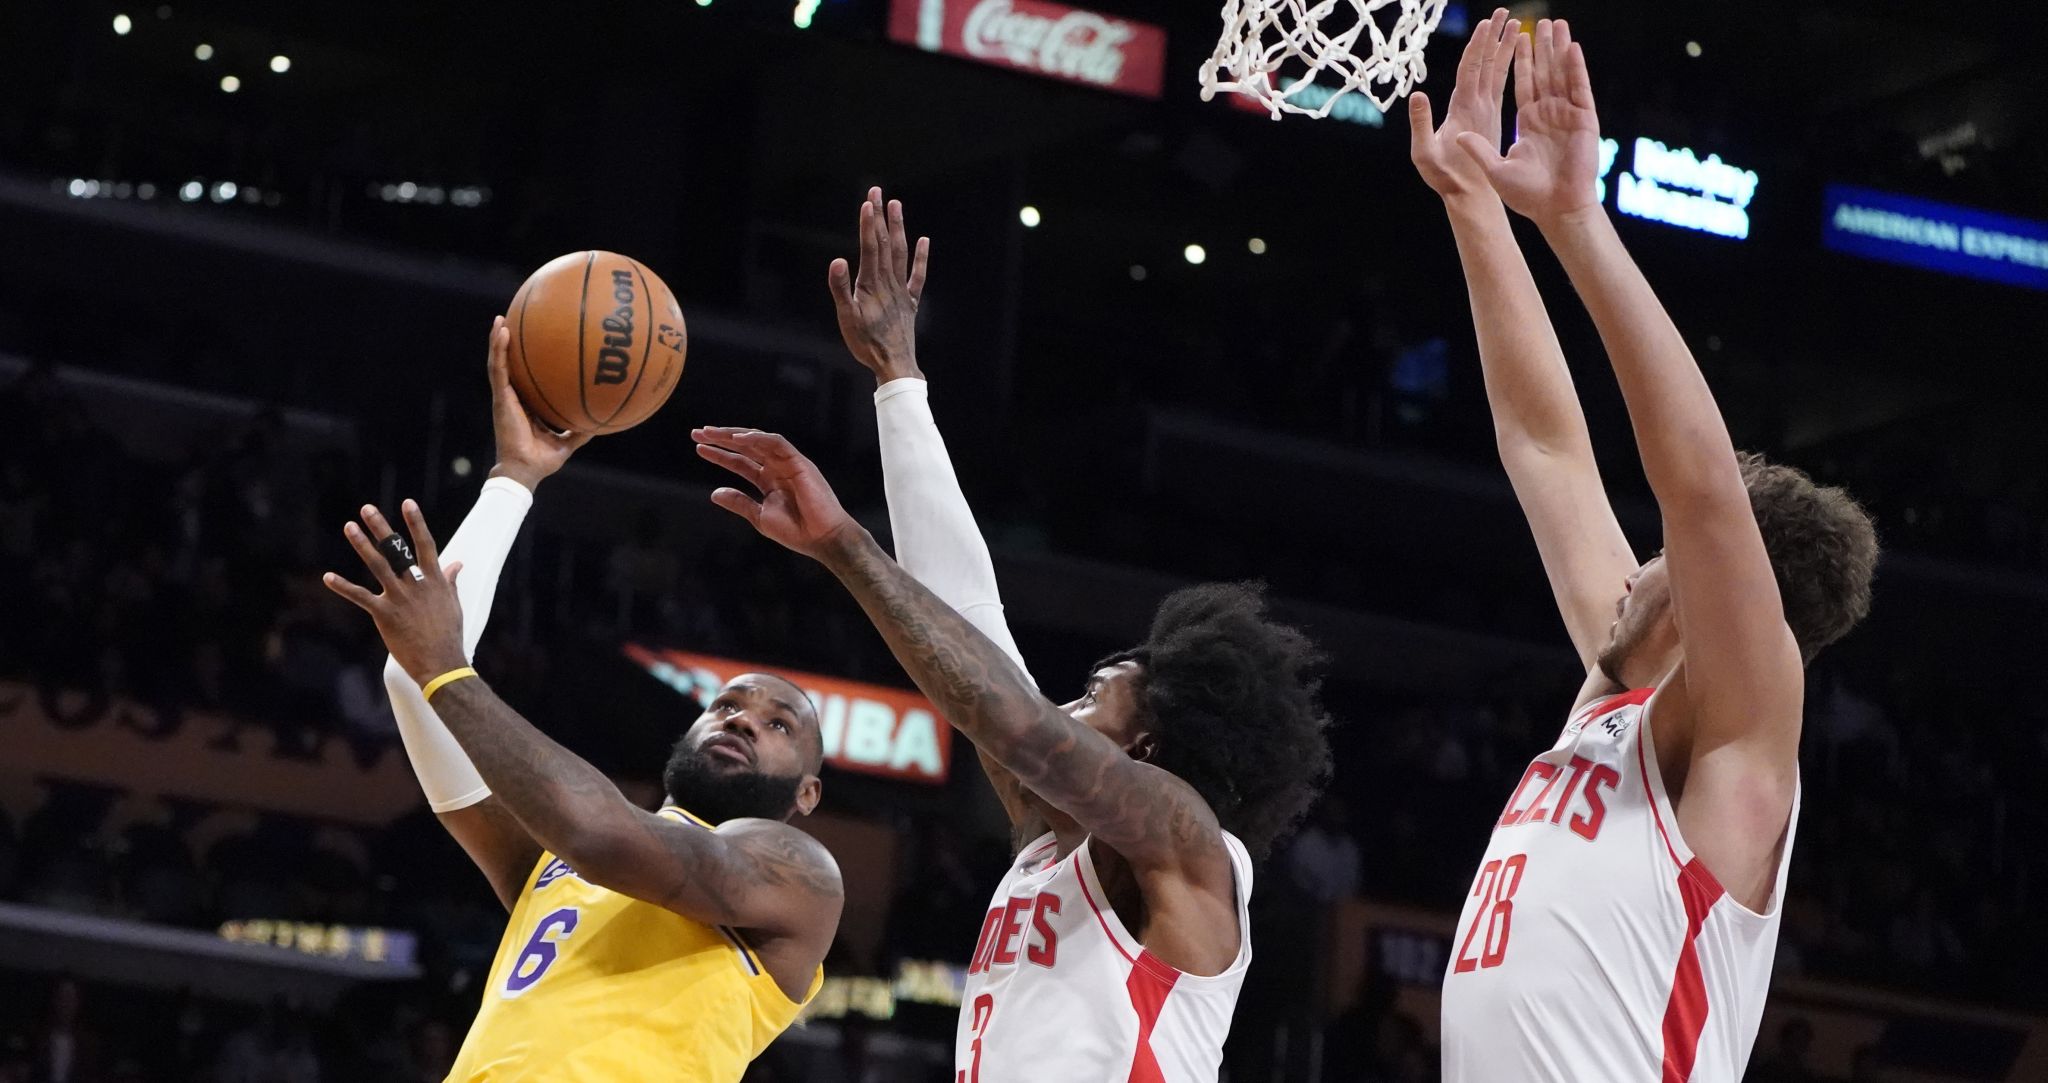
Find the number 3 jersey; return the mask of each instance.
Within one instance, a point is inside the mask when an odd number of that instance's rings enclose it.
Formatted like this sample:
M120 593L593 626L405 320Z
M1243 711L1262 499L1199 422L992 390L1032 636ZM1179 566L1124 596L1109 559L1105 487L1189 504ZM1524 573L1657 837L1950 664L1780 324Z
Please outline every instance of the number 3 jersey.
M482 994L481 1006L447 1080L453 1083L518 1080L539 1083L737 1083L750 1061L792 1022L802 1006L787 997L740 935L585 881L560 859L544 853L517 901ZM661 809L662 817L711 829L707 823L674 806ZM820 967L805 996L814 996L823 978Z
M1798 809L1796 791L1768 912L1759 915L1730 897L1682 839L1661 778L1645 709L1651 689L1596 700L1573 715L1555 746L1531 762L1498 819L1477 877L1464 902L1442 991L1442 1050L1444 1083L1738 1083L1753 1045L1769 984Z
M1240 841L1226 831L1222 837L1234 871L1239 939L1236 957L1223 972L1209 977L1184 974L1149 953L1124 926L1105 898L1087 840L1065 857L1058 856L1056 838L1049 832L1023 849L995 892L970 963L956 1035L955 1083L1022 1083L1053 1080L1096 1083L1214 1083L1219 1074L1223 1045L1251 954L1247 906L1253 881L1250 858Z

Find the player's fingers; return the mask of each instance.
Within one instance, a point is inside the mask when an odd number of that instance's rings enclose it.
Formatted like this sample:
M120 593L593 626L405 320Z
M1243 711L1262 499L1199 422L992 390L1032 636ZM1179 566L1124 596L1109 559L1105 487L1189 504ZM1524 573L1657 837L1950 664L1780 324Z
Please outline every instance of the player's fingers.
M1494 45L1494 62L1486 92L1490 102L1498 104L1503 92L1517 44L1521 39L1519 19L1505 20L1501 35Z
M388 591L397 585L396 575L386 559L361 526L352 521L344 525L344 537L383 589Z
M752 458L764 464L781 463L804 459L802 455L789 440L779 434L756 431L740 434L736 439L739 449Z
M872 228L874 205L871 198L862 204L858 217L859 263L858 272L863 278L876 273L877 259L874 247L874 234Z
M1517 33L1514 41L1513 80L1516 105L1518 110L1525 109L1531 105L1536 95L1536 79L1533 56L1533 35L1529 33Z
M874 252L876 282L891 282L895 280L896 272L887 234L886 209L881 199L881 188L871 189L871 200L864 219L865 227L869 233Z
M1540 18L1533 39L1533 55L1530 69L1535 96L1546 97L1551 92L1550 81L1550 71L1553 61L1553 37L1552 30L1553 20Z
M701 445L710 445L730 450L739 450L739 439L744 435L758 431L750 428L715 426L698 427L692 430L692 440Z
M438 546L424 518L423 513L415 500L408 498L402 502L401 510L414 546L420 566L433 572L439 572Z
M1426 94L1416 90L1408 97L1408 110L1411 133L1411 157L1418 162L1427 157L1429 141L1434 131L1433 113Z
M451 563L442 569L444 576L451 586L457 584L460 575L464 567L464 563L458 560Z
M1473 40L1467 45L1468 51L1478 51L1477 78L1470 88L1471 93L1483 94L1494 81L1494 72L1499 60L1497 55L1503 11L1498 10L1476 30Z
M1570 35L1567 20L1557 19L1552 22L1551 35L1551 58L1544 68L1544 90L1546 94L1562 98L1568 93L1568 83L1565 73L1565 62L1570 43Z
M853 303L851 269L846 259L840 258L832 261L828 269L828 287L836 308L843 312L849 310Z
M1576 106L1589 109L1595 108L1589 73L1581 44L1575 41L1568 46L1565 65L1569 99Z
M1479 78L1484 52L1482 46L1488 27L1488 22L1482 22L1479 26L1475 27L1461 54L1457 71L1457 82L1459 86L1471 86Z
M758 529L762 509L760 504L739 491L728 487L722 487L713 491L710 498L714 504L739 516Z
M729 470L747 480L758 488L763 468L759 463L748 457L731 451L705 444L699 444L696 449L700 458Z
M367 612L373 613L377 595L335 573L330 572L323 575L322 582L328 589Z
M926 280L929 260L930 242L929 237L920 237L916 244L915 254L907 286L908 291L913 300L921 300L921 296Z
M887 204L887 230L890 241L892 261L899 273L906 273L910 268L909 242L904 222L903 206L900 200L889 200Z

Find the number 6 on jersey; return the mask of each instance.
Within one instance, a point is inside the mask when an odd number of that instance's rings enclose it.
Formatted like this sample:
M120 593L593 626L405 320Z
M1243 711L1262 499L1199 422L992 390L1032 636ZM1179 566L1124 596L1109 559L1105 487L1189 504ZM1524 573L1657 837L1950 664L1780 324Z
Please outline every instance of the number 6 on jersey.
M539 981L553 964L558 956L560 943L574 933L581 916L575 907L566 907L552 912L541 919L508 976L501 995L507 998L517 997Z

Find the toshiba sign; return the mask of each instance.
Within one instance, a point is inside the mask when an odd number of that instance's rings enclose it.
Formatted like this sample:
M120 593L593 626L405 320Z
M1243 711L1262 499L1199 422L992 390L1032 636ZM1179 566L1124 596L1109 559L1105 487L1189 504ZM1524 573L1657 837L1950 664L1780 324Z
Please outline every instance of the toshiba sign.
M827 763L846 770L936 785L947 781L952 730L937 718L931 703L915 692L670 649L654 649L628 643L622 648L626 656L671 687L701 703L710 701L723 684L744 672L766 672L787 678L803 688L817 707Z
M1151 24L1112 17L1043 0L892 0L890 35L893 40L920 48L1156 100L1162 95L1166 42L1165 30Z

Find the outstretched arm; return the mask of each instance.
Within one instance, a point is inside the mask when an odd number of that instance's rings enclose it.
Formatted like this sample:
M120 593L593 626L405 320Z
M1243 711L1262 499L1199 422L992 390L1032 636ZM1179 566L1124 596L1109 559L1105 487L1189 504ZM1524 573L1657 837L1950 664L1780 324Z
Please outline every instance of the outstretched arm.
M443 565L464 565L458 592L463 618L464 657L472 659L490 615L498 580L540 482L557 471L590 436L558 437L530 418L509 385L506 356L510 333L499 316L490 334L488 364L498 459L473 508L441 555ZM421 695L420 687L394 658L387 658L383 678L403 743L432 811L485 875L502 904L510 910L542 850L485 783L447 726Z
M571 865L585 879L708 924L729 926L783 936L819 939L818 956L836 925L842 894L837 866L819 843L787 824L763 820L735 820L713 831L647 813L630 802L602 773L542 734L495 695L483 680L472 675L436 689L432 705L501 804L535 842ZM348 523L344 534L383 589L377 594L329 573L325 584L370 614L392 654L420 685L466 666L457 588L459 564L443 572L437 548L416 505L407 500L403 514L419 558L419 579L393 571L369 539L392 533L377 509L366 507L363 527Z
M1475 30L1462 58L1442 126L1434 126L1430 102L1420 91L1410 96L1411 157L1423 178L1443 199L1463 267L1500 457L1529 523L1566 628L1583 665L1591 669L1612 625L1614 603L1637 564L1607 498L1571 375L1536 284L1514 236L1506 212L1479 165L1457 145L1467 131L1497 147L1501 129L1501 102L1512 56L1529 42L1503 7ZM1525 106L1534 91L1525 79L1516 80L1517 100Z
M926 383L915 353L916 317L926 276L930 241L920 237L913 258L900 201L883 201L881 188L873 188L860 211L858 277L844 259L833 261L828 278L844 340L853 357L877 376L875 400L881 459L896 559L904 569L987 636L1035 686L1005 620L992 560L954 471L930 407ZM978 745L977 755L1012 824L1018 846L1042 830L1041 817L1031 808L1021 782Z
M1170 773L1131 758L1124 750L1048 702L990 639L896 564L844 511L816 467L779 435L720 427L693 432L702 456L739 474L764 495L759 502L730 487L713 492L714 502L748 520L763 535L826 565L857 599L912 679L952 723L1042 799L1065 812L1141 872L1200 868L1201 875L1228 874L1229 866L1215 814L1191 787Z
M1574 282L1604 341L1628 407L1646 473L1662 514L1673 603L1684 648L1682 679L1692 710L1692 769L1686 792L1742 817L1745 838L1773 845L1782 832L1792 795L1803 694L1802 663L1724 421L1690 351L1593 195L1599 129L1583 52L1562 21L1544 21L1526 63L1537 97L1522 113L1519 139L1505 159L1470 136L1460 139L1510 206L1535 220Z

